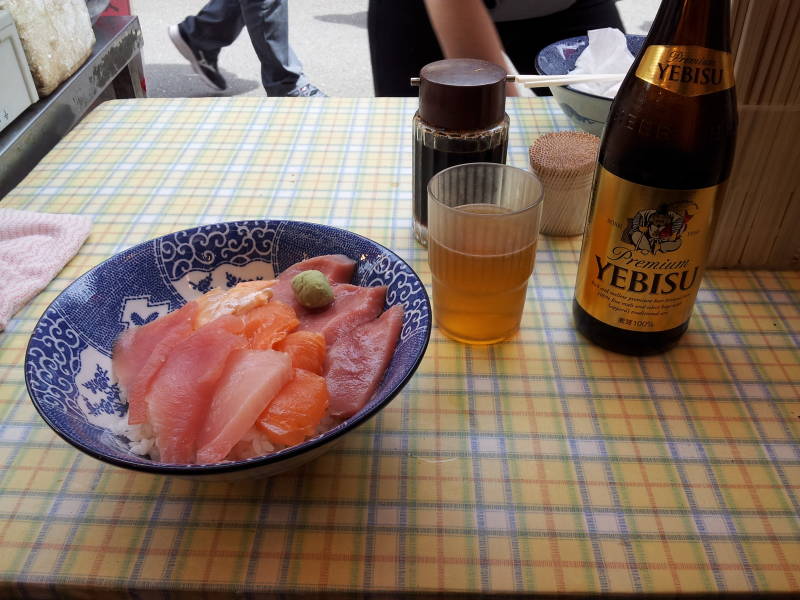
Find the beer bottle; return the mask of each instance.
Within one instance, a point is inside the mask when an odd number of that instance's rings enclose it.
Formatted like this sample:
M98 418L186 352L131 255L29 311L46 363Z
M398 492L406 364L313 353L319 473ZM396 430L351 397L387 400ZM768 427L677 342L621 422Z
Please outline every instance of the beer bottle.
M686 331L703 273L723 189L732 165L737 118L729 28L729 0L663 0L643 47L613 101L601 145L577 276L573 312L577 329L594 343L618 352L638 355L659 353L673 346Z

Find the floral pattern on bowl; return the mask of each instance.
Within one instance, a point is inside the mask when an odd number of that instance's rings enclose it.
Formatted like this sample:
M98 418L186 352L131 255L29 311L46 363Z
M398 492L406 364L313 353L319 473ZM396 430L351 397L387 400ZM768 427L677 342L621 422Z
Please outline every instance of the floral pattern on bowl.
M35 407L54 431L75 447L96 458L115 465L153 473L184 475L271 475L310 460L329 448L333 441L365 422L395 397L412 376L423 357L431 333L431 310L425 287L411 267L390 250L365 237L330 226L292 221L273 220L220 223L181 231L137 245L105 261L76 280L56 298L41 317L29 341L25 364L26 385ZM112 424L127 413L127 403L122 399L111 369L111 356L114 340L128 327L145 324L175 309L215 287L230 287L242 281L273 278L287 267L303 259L324 254L346 254L357 262L353 283L364 286L388 285L386 307L403 304L404 320L399 342L385 376L370 402L359 413L319 437L268 456L231 463L186 466L160 464L131 452L126 439L115 432Z

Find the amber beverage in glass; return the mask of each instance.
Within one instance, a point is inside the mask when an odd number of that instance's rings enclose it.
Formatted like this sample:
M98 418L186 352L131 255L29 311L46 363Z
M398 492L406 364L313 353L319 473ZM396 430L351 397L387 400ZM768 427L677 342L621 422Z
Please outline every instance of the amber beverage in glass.
M438 327L446 336L461 342L473 344L497 343L514 335L519 327L525 302L528 282L534 266L542 199L542 187L534 174L510 166L486 163L474 163L445 169L433 177L428 186L428 228L429 262L432 274L434 315Z

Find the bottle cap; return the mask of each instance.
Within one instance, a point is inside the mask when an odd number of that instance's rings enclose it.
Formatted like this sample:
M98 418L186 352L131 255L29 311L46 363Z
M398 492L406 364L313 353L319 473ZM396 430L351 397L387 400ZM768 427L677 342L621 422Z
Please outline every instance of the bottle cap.
M504 69L490 62L474 59L445 59L428 64L420 71L419 115L422 120L435 127L454 130L471 130L486 129L500 122L505 114L505 95L506 73Z

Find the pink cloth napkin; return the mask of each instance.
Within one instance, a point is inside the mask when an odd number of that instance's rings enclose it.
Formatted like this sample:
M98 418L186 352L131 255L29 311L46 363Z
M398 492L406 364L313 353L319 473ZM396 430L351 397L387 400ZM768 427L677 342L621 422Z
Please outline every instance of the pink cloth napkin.
M91 228L91 219L85 216L66 214L49 214L0 208L0 332L4 329L11 317L30 300L46 287L76 253L88 236Z

